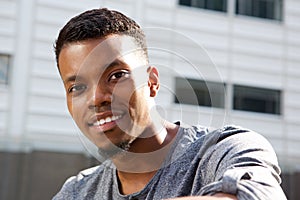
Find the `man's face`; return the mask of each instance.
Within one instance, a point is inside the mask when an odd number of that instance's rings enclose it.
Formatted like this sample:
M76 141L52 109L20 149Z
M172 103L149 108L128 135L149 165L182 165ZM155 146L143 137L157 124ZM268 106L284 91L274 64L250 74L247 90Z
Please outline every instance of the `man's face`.
M153 92L152 82L147 71L147 63L141 51L136 49L138 48L131 37L113 35L103 39L96 39L67 44L62 50L59 57L59 65L61 76L63 80L66 92L68 109L77 125L86 136L101 149L108 152L114 152L115 147L128 150L130 144L143 134L151 122L149 115L150 106L148 102L151 97Z

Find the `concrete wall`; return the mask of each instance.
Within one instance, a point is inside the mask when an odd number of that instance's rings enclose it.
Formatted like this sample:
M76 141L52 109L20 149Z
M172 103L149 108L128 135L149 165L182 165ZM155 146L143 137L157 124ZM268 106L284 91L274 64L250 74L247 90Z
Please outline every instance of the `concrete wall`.
M39 151L35 151L30 153L16 153L0 152L0 174L1 178L0 183L0 199L11 200L32 200L51 199L60 189L68 177L76 175L81 170L98 164L96 160L91 157L88 157L82 154L46 152Z

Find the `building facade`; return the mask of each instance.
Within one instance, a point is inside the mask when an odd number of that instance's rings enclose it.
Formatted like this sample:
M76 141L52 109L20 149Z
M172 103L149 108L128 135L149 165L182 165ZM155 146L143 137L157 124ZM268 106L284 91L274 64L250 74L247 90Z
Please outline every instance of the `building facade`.
M295 186L300 182L300 100L300 27L300 2L296 0L263 0L259 1L247 0L167 0L163 1L141 0L0 0L0 158L0 173L3 178L0 182L0 199L47 199L56 192L67 177L81 169L97 163L82 141L82 137L69 115L66 106L63 86L56 67L53 45L59 30L70 17L90 8L106 7L118 10L130 16L145 28L149 47L150 63L158 67L162 81L160 93L157 100L162 116L172 121L182 121L186 123L219 127L225 124L235 124L255 130L265 136L273 146L278 156L283 172L283 186L289 199L299 199L300 195Z

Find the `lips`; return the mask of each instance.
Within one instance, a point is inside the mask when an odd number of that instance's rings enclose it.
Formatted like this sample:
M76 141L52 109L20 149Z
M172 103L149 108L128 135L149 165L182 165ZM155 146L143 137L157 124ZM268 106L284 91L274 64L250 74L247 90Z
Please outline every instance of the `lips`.
M105 132L113 129L118 125L117 121L121 119L126 114L123 112L116 112L112 113L111 111L108 111L103 113L94 115L88 122L88 126L92 131L93 132L97 133L101 132Z
M114 116L109 116L104 118L98 119L93 123L89 125L96 126L101 126L107 123L113 122L121 118L123 116L121 115L112 115Z

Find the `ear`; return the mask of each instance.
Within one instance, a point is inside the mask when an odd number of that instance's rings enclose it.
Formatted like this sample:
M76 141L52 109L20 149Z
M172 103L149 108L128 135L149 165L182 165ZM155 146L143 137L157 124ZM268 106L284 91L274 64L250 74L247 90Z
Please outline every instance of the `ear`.
M153 67L155 66L151 66L147 69L148 75L149 73L148 86L150 90L150 97L154 97L156 96L159 89L159 76L157 68Z

